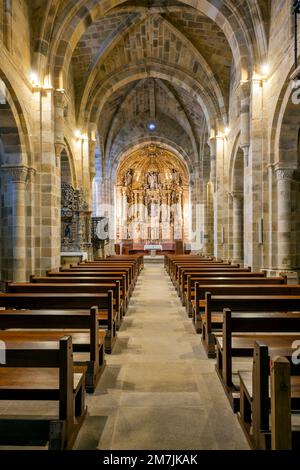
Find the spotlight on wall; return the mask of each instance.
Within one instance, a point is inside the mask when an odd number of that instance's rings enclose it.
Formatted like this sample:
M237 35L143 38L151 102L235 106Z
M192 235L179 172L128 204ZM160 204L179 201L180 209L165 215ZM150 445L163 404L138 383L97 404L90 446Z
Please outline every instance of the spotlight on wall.
M270 69L269 64L265 63L266 64L262 64L261 69L261 73L263 78L267 78L268 74L269 76Z
M74 134L76 139L79 140L83 139L82 138L82 135L80 130L76 130Z
M37 73L33 71L30 74L30 81L32 85L32 86L37 88L40 87L39 79Z

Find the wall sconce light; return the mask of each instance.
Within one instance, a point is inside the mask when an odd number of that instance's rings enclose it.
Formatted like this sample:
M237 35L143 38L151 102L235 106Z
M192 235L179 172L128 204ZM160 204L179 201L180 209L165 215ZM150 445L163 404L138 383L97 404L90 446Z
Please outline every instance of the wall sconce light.
M269 64L266 63L261 66L261 71L262 79L265 80L266 80L269 74L270 70Z

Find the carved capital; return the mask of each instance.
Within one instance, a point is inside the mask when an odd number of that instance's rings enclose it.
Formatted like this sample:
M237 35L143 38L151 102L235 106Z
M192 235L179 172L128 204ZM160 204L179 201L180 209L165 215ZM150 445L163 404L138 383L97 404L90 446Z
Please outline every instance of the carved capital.
M56 158L60 158L61 156L62 151L65 149L65 143L63 142L55 142L55 154Z
M294 178L293 177L295 170L291 168L281 168L279 167L275 169L275 172L277 181L285 180L290 181Z
M31 167L32 168L28 168L28 180L31 184L33 182L36 176L36 169Z
M29 171L30 170L27 166L21 165L3 165L2 164L1 169L7 172L12 179L13 182L18 183L26 183L28 179Z

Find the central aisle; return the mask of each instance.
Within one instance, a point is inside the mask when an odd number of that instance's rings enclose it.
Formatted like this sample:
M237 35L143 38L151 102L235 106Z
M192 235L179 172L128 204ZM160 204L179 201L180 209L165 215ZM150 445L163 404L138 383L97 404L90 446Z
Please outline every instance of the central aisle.
M84 425L77 440L76 449L151 449L155 450L248 449L246 441L226 398L222 387L214 370L215 361L207 359L202 348L200 336L195 334L192 324L180 302L173 286L164 269L163 264L153 263L145 263L145 267L139 279L112 355L107 355L107 366L96 392L93 396L87 396L88 414Z

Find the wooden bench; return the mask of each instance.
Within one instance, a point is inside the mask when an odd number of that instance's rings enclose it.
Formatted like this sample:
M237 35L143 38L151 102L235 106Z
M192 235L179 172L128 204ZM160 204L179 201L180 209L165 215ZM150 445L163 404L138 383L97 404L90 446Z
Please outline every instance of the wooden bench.
M174 265L174 279L178 280L179 284L181 284L181 277L184 271L191 270L196 272L198 267L202 271L205 267L210 268L232 269L236 269L244 271L251 271L251 268L244 268L237 264L232 264L228 262L175 262Z
M54 272L48 272L48 275L46 277L42 277L30 276L30 282L34 282L41 283L45 282L48 283L56 282L58 280L62 280L62 282L71 283L101 283L120 282L121 290L121 294L123 301L123 315L127 314L126 313L129 300L129 288L127 284L127 279L125 274L116 274L112 275L109 273L85 273L71 272L67 273L61 272Z
M164 262L165 268L167 272L171 277L171 272L176 262L191 262L193 261L207 263L218 263L223 262L222 260L218 260L214 258L210 257L205 257L189 255L165 255L164 260Z
M99 325L106 328L107 332L105 340L105 351L111 354L116 338L116 319L113 306L113 292L108 290L107 294L89 294L85 293L73 294L68 294L54 293L50 294L42 293L6 293L0 294L0 307L17 309L40 310L42 309L47 310L71 310L86 309L89 311L92 306L97 306L98 310L98 317Z
M129 267L132 271L132 278L134 282L135 283L140 273L139 265L136 261L128 260L115 260L113 261L105 259L104 260L92 261L87 261L79 263L75 265L71 265L71 267L78 267L76 266L83 267L105 267L107 266L112 267L116 267L120 268L125 267Z
M201 267L190 267L180 268L177 273L175 281L175 286L180 297L182 294L181 288L182 289L184 285L183 274L187 275L200 274L203 272L207 272L214 273L221 275L224 273L238 273L251 272L249 268L242 268L230 266L205 266Z
M0 311L0 329L6 331L0 331L0 339L6 342L8 337L12 336L16 340L23 340L27 334L32 339L37 337L49 341L66 334L70 335L72 339L74 355L74 363L79 367L84 367L86 370L86 390L92 393L97 385L105 366L105 342L106 330L99 329L98 312L97 307L92 307L90 311L66 311L20 310L10 310ZM86 355L88 352L88 357L82 357L82 354Z
M135 286L135 278L134 278L132 266L121 266L117 265L111 266L107 265L99 266L94 266L88 265L86 266L72 266L68 268L61 269L61 272L97 272L101 273L101 272L121 274L126 274L128 278L129 293L131 295Z
M103 277L90 277L56 276L58 277L52 276L45 277L30 276L30 283L47 284L56 284L60 283L73 284L100 284L100 286L114 284L114 283L119 284L120 296L120 307L122 318L126 313L127 297L125 276Z
M47 400L59 402L59 413L56 419L48 416L37 418L1 416L0 421L0 444L5 445L13 445L44 444L49 441L49 450L59 450L71 448L74 442L84 418L86 412L84 382L84 373L73 373L72 341L70 336L62 337L58 343L29 342L17 347L8 344L6 351L6 364L0 366L0 400Z
M277 356L275 359L271 358L270 365L271 376L270 380L271 386L271 450L298 450L300 446L300 432L299 425L296 429L292 423L292 414L291 405L295 397L295 390L297 386L297 394L300 395L299 374L299 367L295 371L295 367L291 367L291 362L290 357ZM295 376L297 373L297 379Z
M237 265L233 266L228 263L200 263L202 264L196 263L193 264L189 263L174 263L171 272L171 280L178 291L181 284L181 275L183 270L188 271L195 273L200 272L206 270L212 272L217 272L218 270L223 271L227 271L238 270L247 271L247 268L241 268Z
M281 392L286 393L290 396L289 407L295 411L300 411L300 369L299 365L293 365L292 358L293 350L290 348L270 348L265 344L255 342L253 360L253 370L245 372L239 371L240 383L240 411L238 414L239 421L251 447L255 449L271 449L270 413L271 409L270 378L270 365L277 356L283 356L288 358L291 369L292 377L290 386L290 390L284 390L284 384L279 385L279 389L282 388ZM284 414L285 410L277 408L273 410L273 425L274 423L274 416L278 417ZM278 429L275 430L275 437ZM276 387L278 390L278 383Z
M248 285L252 284L257 285L282 285L286 284L287 280L286 276L278 277L265 277L243 276L237 275L238 277L231 276L229 277L225 276L219 277L207 277L203 278L199 277L194 278L189 275L187 281L188 281L186 290L185 299L185 303L186 307L189 317L192 317L196 325L197 314L198 316L199 312L196 307L201 299L199 293L199 289L204 286L213 285L213 286L222 285Z
M71 269L69 270L64 269L63 271L47 271L47 277L56 277L60 276L67 277L67 276L74 277L100 277L98 278L115 277L115 276L119 277L124 275L126 280L126 291L128 294L128 299L132 295L133 287L129 280L129 270L123 271L119 271L115 269L113 270L109 269L101 270L89 269L88 271Z
M203 278L209 279L213 279L244 278L260 278L258 279L266 278L266 271L254 272L248 272L250 271L242 272L225 272L221 273L209 272L202 272L202 271L198 273L194 273L184 272L184 282L181 287L183 292L183 296L192 299L194 296L195 283L202 281ZM277 277L272 279L278 279Z
M223 330L222 334L216 336L216 343L217 355L216 370L232 407L235 412L239 410L239 384L234 383L233 376L233 358L242 357L252 357L255 341L267 341L269 346L276 347L288 347L296 339L300 339L300 313L272 312L274 313L232 313L229 309L225 309L223 315ZM288 333L283 336L282 333Z
M253 283L250 278L249 283L235 284L234 281L222 284L213 284L213 282L206 284L207 285L197 283L195 286L195 301L192 303L194 312L194 321L196 326L196 330L201 330L202 326L202 318L205 306L205 296L208 291L213 295L250 295L300 295L300 285L274 284L270 284L268 281L264 282L267 278L262 278L261 283ZM213 323L215 318L217 323L219 323L219 318L209 316L207 323L210 322L212 326L212 329L217 329L219 326Z
M215 336L213 330L213 324L219 332L222 328L223 320L223 313L224 308L227 308L234 312L282 312L295 311L300 312L300 296L294 295L239 295L235 296L229 295L220 296L214 295L212 296L210 292L206 292L206 298L202 305L205 307L205 314L202 319L203 324L202 335L203 344L209 357L216 357L215 346ZM219 313L212 315L214 311Z
M107 284L100 283L96 284L84 283L76 284L78 283L69 283L64 280L60 280L56 283L18 283L6 282L6 292L11 293L46 293L50 294L55 293L105 293L112 290L113 294L114 309L116 310L116 328L119 329L122 317L121 312L120 284L119 282Z

